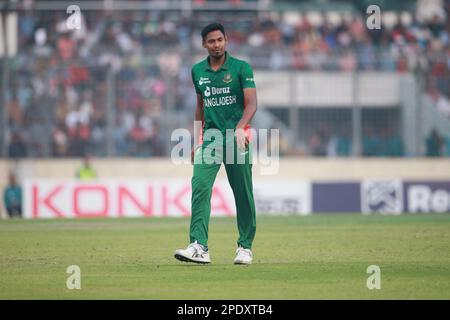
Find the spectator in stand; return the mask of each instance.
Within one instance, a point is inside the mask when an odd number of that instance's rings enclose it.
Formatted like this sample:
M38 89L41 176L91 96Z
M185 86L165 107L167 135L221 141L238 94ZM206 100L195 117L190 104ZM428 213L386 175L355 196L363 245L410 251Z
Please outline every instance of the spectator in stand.
M312 155L317 156L326 156L327 154L327 148L330 138L330 130L328 126L324 123L320 123L318 130L311 136L310 141L310 146Z
M14 159L19 158L25 158L27 155L27 145L24 141L20 133L15 131L12 135L11 141L9 145L8 151L8 155L9 157Z
M442 156L443 146L443 139L436 129L432 129L432 130L426 139L426 156L429 157L438 157Z

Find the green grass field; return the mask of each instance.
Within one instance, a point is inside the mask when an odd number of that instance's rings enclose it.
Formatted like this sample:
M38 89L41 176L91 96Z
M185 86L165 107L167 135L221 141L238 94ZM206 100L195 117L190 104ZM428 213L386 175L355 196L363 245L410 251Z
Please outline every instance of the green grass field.
M211 218L209 244L212 260L212 265L193 265L179 262L173 258L174 250L187 245L189 220L176 218L85 220L44 220L36 221L8 220L0 221L0 299L450 299L450 214L436 215L369 216L341 214L337 215L314 215L306 217L258 217L258 228L253 250L255 263L250 266L234 266L233 261L237 234L234 218ZM366 270L369 265L378 265L381 269L381 290L369 290L366 286L367 275ZM69 265L78 265L81 270L81 290L69 290L66 286L67 275L66 270Z

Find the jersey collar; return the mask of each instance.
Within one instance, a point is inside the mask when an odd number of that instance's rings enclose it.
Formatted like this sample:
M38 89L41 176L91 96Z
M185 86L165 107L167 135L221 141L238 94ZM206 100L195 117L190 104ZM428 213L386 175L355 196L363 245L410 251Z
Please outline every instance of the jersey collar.
M227 51L225 51L225 60L222 66L217 70L216 71L212 69L209 63L209 55L205 60L205 69L213 72L217 72L221 70L227 70L229 69L230 57Z

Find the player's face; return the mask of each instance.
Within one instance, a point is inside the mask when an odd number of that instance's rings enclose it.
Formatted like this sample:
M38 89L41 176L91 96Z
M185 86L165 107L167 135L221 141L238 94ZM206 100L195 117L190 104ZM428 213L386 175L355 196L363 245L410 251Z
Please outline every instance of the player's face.
M208 34L203 42L203 47L207 49L209 55L217 59L220 59L225 53L225 48L227 43L227 39L225 35L219 30L216 30L209 33Z

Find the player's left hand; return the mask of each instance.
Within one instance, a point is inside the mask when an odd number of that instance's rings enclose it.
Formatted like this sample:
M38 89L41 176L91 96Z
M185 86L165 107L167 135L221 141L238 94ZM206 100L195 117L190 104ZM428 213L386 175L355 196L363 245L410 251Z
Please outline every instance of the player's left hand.
M235 133L237 145L240 151L245 151L249 143L249 141L248 137L243 129L236 129Z

